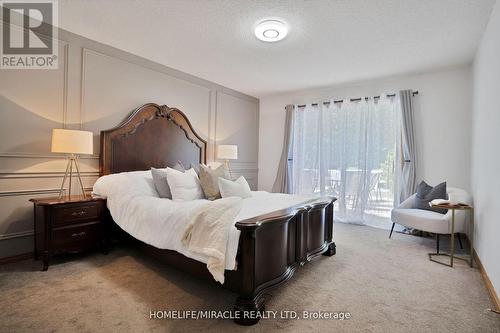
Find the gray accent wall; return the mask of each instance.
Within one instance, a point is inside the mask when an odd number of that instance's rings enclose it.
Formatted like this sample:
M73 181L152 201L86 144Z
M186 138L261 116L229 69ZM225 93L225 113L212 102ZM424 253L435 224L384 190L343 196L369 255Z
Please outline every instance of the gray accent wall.
M60 29L59 34L59 70L0 70L0 258L31 252L33 248L33 209L29 198L56 196L66 167L65 155L50 153L51 129L56 128L83 129L94 132L94 156L81 156L80 165L84 186L90 189L98 177L99 131L117 126L132 110L145 103L153 102L179 108L187 115L198 134L208 141L208 161L216 161L215 144L237 144L239 149L239 160L230 162L233 176L245 175L253 189L257 188L258 156L259 100L255 98L222 86L164 66Z

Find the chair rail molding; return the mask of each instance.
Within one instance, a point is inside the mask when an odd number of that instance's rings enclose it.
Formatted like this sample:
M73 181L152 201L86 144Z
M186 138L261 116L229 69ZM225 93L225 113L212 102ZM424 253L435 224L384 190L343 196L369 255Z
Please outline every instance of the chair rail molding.
M0 191L0 197L15 196L37 195L46 194L59 194L60 190L60 188L52 188L48 189L40 189L22 190L4 191ZM84 190L87 192L92 190L92 187L84 187ZM63 189L64 192L67 189Z
M18 179L31 178L61 178L65 176L65 172L61 171L56 172L36 171L30 172L0 172L0 179ZM99 177L99 171L81 171L80 174L83 177Z
M0 234L0 241L5 240L11 239L18 238L33 236L34 234L34 229L30 230L18 232L10 233L3 234Z

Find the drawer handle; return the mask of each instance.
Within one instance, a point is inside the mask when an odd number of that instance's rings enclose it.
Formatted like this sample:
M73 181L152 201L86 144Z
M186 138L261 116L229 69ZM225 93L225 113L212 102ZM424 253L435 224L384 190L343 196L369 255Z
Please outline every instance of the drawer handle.
M71 236L74 237L81 237L87 234L85 233L87 232L83 231L81 232L72 234Z
M85 211L81 211L79 212L74 212L70 215L77 217L75 216L82 216L86 214L86 213Z

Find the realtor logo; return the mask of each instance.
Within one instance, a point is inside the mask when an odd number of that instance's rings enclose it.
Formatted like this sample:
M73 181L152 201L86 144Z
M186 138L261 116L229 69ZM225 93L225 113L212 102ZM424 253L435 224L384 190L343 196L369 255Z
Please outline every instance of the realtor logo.
M57 1L53 0L45 0L15 1L12 0L8 1L0 1L2 27L1 38L0 69L58 69L57 19Z

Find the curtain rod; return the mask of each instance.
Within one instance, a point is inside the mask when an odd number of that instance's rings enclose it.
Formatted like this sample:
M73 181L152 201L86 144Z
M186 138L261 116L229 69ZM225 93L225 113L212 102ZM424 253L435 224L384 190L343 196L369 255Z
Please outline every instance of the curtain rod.
M364 98L361 97L359 98L351 98L350 100L351 102L360 101ZM333 103L335 104L340 103L341 103L345 100L334 100ZM390 97L388 98L394 97L397 95L395 94L387 94L386 97ZM419 92L418 91L414 91L412 94L413 96L418 95ZM322 105L327 105L331 103L332 102L327 101L322 103L324 104ZM306 104L302 104L304 105L297 105L297 107L302 108L306 106ZM374 96L371 98L376 99L377 99L381 97L380 95L378 96ZM312 106L316 106L319 104L317 103L313 103ZM370 98L368 97L364 97L365 100L367 100Z

